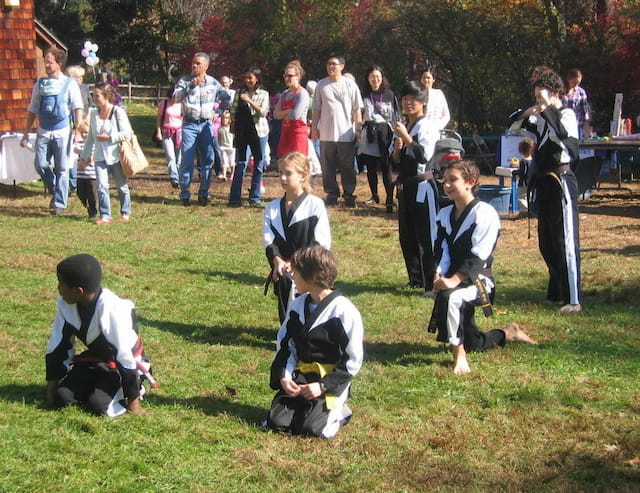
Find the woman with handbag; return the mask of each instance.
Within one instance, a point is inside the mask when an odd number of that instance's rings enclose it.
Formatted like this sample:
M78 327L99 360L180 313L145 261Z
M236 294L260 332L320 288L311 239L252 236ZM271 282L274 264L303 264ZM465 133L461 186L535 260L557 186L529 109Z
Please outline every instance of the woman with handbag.
M179 185L178 166L181 159L182 108L182 104L174 101L172 96L175 86L171 86L167 94L167 98L159 102L156 126L153 138L154 142L161 144L167 160L168 172L171 184L174 189L178 189Z
M126 113L124 109L115 105L115 91L112 86L106 83L99 83L95 86L93 94L96 107L91 110L90 119L90 131L79 161L86 162L93 152L96 171L96 176L100 218L94 223L101 225L112 223L111 209L109 191L109 173L114 177L120 201L120 221L125 222L129 221L131 210L130 191L120 163L119 150L119 143L130 138L132 134L132 129Z

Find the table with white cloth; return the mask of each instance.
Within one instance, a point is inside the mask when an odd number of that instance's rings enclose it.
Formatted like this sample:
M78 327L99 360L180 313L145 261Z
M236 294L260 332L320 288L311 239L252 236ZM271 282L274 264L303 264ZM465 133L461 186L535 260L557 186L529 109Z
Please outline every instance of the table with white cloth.
M0 183L5 184L12 184L14 185L41 179L35 168L34 164L35 156L34 151L19 145L23 134L18 133L16 134L5 134L0 137ZM36 133L30 134L28 141L33 149L35 145Z

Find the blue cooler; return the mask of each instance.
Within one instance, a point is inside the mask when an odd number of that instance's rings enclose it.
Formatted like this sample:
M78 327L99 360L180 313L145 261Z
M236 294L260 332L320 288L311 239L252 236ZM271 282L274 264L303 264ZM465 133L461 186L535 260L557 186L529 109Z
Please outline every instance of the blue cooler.
M512 189L509 187L505 187L497 185L479 185L478 198L483 201L488 203L494 207L499 214L505 214L509 213L509 209Z

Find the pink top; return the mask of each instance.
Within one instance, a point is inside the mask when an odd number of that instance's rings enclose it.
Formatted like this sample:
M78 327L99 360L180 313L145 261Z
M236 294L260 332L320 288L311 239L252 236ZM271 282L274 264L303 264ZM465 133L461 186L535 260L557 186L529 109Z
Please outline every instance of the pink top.
M171 103L167 108L166 112L162 126L163 130L176 130L181 129L182 125L182 105L179 103ZM158 115L162 120L162 114L164 110L167 100L165 100L160 102L158 109Z

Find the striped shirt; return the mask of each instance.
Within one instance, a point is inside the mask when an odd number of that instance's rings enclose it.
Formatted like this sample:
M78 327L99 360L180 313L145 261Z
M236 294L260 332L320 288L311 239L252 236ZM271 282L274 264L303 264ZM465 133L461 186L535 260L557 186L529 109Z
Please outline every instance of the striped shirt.
M196 119L211 120L214 115L216 103L220 103L217 112L221 112L229 108L230 103L230 99L229 95L221 84L213 77L206 75L204 84L193 86L192 81L196 78L192 75L187 75L179 80L175 88L173 97L176 103L182 103L182 114L185 121Z

